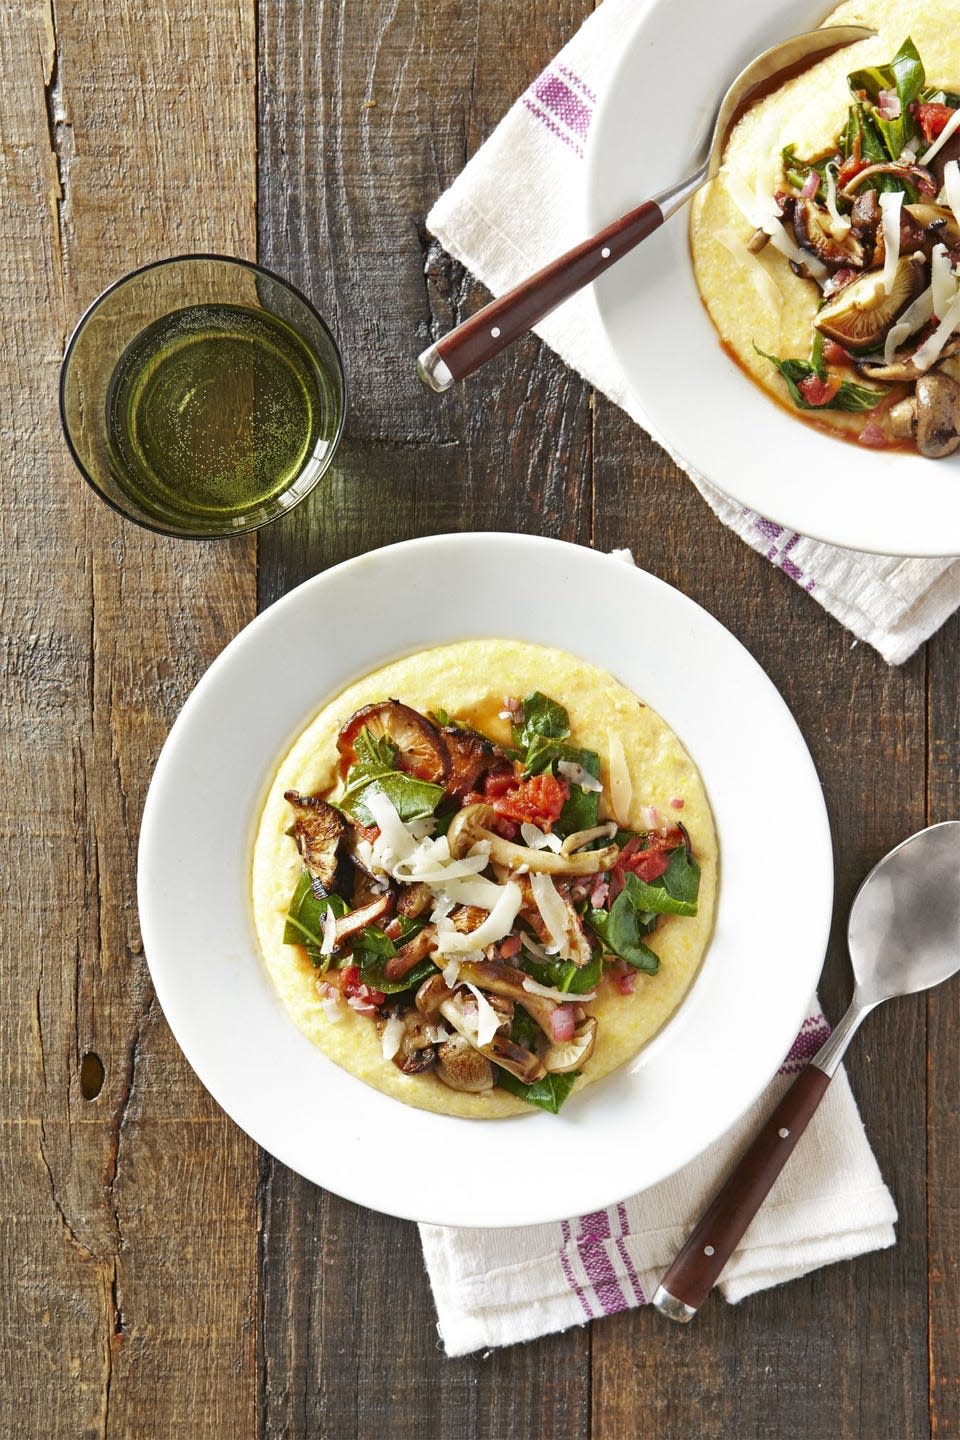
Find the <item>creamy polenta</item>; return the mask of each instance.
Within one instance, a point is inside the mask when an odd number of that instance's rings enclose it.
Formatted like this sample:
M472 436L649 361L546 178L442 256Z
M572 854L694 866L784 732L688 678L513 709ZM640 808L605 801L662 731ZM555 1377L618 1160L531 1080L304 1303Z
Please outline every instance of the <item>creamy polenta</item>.
M953 189L944 183L944 161L955 151L957 140L930 162L934 183L918 163L939 131L917 123L919 101L934 100L924 110L941 112L939 128L952 116L960 83L960 4L953 0L937 5L889 0L849 0L824 19L823 25L862 24L877 30L876 36L833 53L758 102L742 117L729 138L720 175L694 199L689 227L692 258L700 293L724 346L750 376L796 416L870 444L915 443L922 453L936 456L960 445L960 389L954 390L960 310L956 281L957 223L949 204L960 192L960 173ZM907 106L913 146L900 154L903 196L872 196L885 206L882 224L877 205L865 262L857 214L849 213L854 194L865 200L878 175L857 181L855 163L846 167L828 160L847 126L851 95L846 76L889 66L907 37L923 62L925 90ZM766 203L791 187L782 153L787 146L799 157L825 157L806 200L791 192L784 218L787 245L747 248ZM805 238L791 206L817 206L819 219L843 243L850 232L860 268L845 269L842 257L825 268L817 263L815 245L790 254L781 252ZM799 401L769 357L810 360L813 342L820 373L799 380L810 407ZM898 118L902 114L894 85L868 100L871 116ZM878 300L889 312L872 334L859 334L855 326ZM929 337L949 304L957 324L946 328L953 341ZM895 291L893 270L880 274L890 243L902 247ZM833 399L841 381L850 387L850 414ZM889 174L878 189L896 190L899 182ZM942 263L930 256L941 239ZM907 213L919 201L919 223ZM830 328L832 312L838 313L840 328ZM944 439L945 415L952 433ZM936 354L921 355L923 343Z
M599 821L609 821L607 833L682 826L701 873L695 915L664 914L649 941L659 959L657 974L630 971L626 986L604 976L580 1009L597 1023L591 1054L578 1069L577 1087L598 1079L636 1054L678 1007L701 963L713 926L717 880L717 843L707 795L695 765L665 721L605 672L564 652L512 640L467 640L395 661L354 684L324 705L281 761L261 817L253 853L252 886L255 923L267 969L281 1001L295 1022L330 1059L367 1083L413 1106L457 1116L491 1118L528 1112L526 1102L496 1084L477 1094L451 1087L434 1073L406 1073L385 1056L384 1023L345 1005L331 1006L330 986L305 948L284 940L291 899L304 876L304 852L292 831L289 795L323 797L344 805L352 771L344 777L344 738L352 716L379 713L384 705L412 708L438 725L455 716L443 733L463 736L473 726L500 750L516 743L517 697L536 695L560 702L569 718L570 743L599 755ZM504 889L539 878L508 866L498 871ZM569 764L566 771L590 787L590 777ZM602 884L602 874L579 880L582 889ZM514 825L516 844L525 844L531 832ZM575 785L561 775L558 783L572 793ZM435 956L437 967L448 965L449 956ZM466 814L472 796L459 794ZM512 762L499 759L496 766L503 771ZM577 1003L577 994L559 997Z

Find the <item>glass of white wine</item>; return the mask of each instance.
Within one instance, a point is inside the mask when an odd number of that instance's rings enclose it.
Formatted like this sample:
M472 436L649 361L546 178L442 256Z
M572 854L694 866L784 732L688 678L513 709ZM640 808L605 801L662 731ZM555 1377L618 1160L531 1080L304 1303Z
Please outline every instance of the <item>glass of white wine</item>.
M65 437L79 469L97 493L121 514L147 528L183 538L216 538L256 529L288 511L312 490L330 464L344 427L345 381L339 350L326 325L309 301L288 282L250 262L216 255L189 255L161 261L134 271L106 290L83 315L67 347L61 372L60 405Z

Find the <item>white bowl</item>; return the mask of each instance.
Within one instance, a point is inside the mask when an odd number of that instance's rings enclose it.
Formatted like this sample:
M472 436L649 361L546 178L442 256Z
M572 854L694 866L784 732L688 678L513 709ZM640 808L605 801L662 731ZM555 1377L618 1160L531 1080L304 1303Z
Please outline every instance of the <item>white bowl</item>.
M698 295L689 254L686 208L597 282L594 289L601 320L644 423L683 462L736 500L784 526L838 545L892 555L935 556L960 554L960 455L934 462L914 454L868 449L835 439L794 418L771 399L727 357ZM760 8L724 0L659 0L640 11L635 28L627 35L611 81L593 116L587 160L586 223L590 233L689 173L717 100L743 64L779 39L817 27L827 12L822 0L783 0Z
M820 786L802 738L777 691L739 642L687 597L622 561L553 540L479 533L412 541L352 560L308 581L258 617L229 645L198 684L170 733L149 789L140 841L139 904L146 953L161 1006L186 1056L211 1093L244 1130L282 1161L320 1185L373 1208L422 1221L476 1226L518 1225L590 1212L655 1183L685 1164L729 1127L761 1091L796 1037L821 967L832 910L832 853ZM715 935L700 973L674 1018L646 1050L636 1074L628 1066L572 1097L558 1117L539 1112L493 1123L459 1120L412 1109L376 1091L334 1065L297 1029L276 998L259 955L250 912L251 845L266 790L291 741L330 696L390 658L461 638L500 635L563 647L611 671L671 723L701 769L715 816L721 849L721 886Z

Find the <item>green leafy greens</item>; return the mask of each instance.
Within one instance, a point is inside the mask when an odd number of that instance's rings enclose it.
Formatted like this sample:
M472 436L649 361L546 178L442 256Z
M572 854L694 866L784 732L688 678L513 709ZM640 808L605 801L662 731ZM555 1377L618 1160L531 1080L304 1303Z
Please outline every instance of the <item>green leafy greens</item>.
M323 942L323 923L326 912L331 909L337 919L349 913L349 907L339 894L333 893L321 899L314 893L309 872L303 869L288 910L283 937L283 944L298 944L304 946L313 964L325 972L331 961L332 956L321 954Z
M338 806L363 825L372 825L376 822L365 801L371 787L388 798L404 822L431 816L445 794L442 787L416 778L395 768L399 749L386 736L375 738L367 728L361 731L354 745L356 760L348 772L345 789Z
M785 381L793 403L800 409L807 411L829 409L858 413L874 409L887 393L886 389L879 390L858 385L848 381L843 381L834 395L825 403L813 404L806 400L799 388L800 382L811 377L826 380L826 369L813 362L794 358L782 359L762 351L755 344L754 351L775 366Z

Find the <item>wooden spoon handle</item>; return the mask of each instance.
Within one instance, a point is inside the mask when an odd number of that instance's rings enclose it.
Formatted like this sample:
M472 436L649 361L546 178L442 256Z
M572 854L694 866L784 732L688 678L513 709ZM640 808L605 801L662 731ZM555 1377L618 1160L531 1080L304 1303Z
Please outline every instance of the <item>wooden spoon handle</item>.
M418 361L419 376L431 388L440 392L466 377L522 335L560 303L592 281L659 227L665 218L657 200L648 200L581 244L562 255L494 301L423 352Z
M805 1066L710 1205L661 1282L651 1302L671 1319L687 1323L700 1307L783 1168L826 1092L831 1077L813 1064Z

